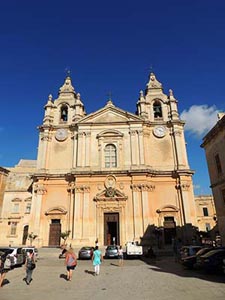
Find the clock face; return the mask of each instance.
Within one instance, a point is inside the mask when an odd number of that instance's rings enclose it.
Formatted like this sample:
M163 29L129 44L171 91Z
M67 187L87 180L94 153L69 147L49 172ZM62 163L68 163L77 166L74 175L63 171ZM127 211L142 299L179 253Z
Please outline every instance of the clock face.
M166 134L166 128L163 126L158 126L154 128L153 131L154 135L157 137L164 137Z
M62 128L63 129L57 129L55 136L55 138L59 141L63 141L67 138L68 134L67 130Z

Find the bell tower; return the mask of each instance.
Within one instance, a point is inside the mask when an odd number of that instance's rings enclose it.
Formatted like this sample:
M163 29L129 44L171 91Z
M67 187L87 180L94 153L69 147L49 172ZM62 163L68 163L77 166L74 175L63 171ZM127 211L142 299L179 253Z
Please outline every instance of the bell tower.
M157 79L154 73L151 72L149 76L149 80L146 85L145 94L141 89L137 105L137 112L139 116L146 120L154 122L161 121L167 121L172 120L179 119L177 108L177 100L174 98L172 90L169 91L169 95L164 94L162 85Z
M81 98L80 94L75 92L70 76L67 76L63 84L60 88L58 93L58 97L54 101L51 93L49 96L47 102L45 106L45 112L44 116L43 123L39 128L39 144L38 151L37 166L38 170L58 169L57 162L62 153L69 155L68 150L73 145L68 145L73 142L72 135L73 137L72 129L76 124L86 113ZM72 165L72 153L70 158L70 155L67 161L71 163L64 164L66 168L73 166Z

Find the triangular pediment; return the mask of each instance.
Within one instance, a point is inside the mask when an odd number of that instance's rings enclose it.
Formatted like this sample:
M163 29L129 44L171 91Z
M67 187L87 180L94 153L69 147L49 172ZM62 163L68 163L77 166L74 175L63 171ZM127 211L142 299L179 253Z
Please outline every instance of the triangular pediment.
M90 114L83 118L79 121L80 124L87 123L111 123L126 122L130 122L134 121L135 122L139 121L142 122L142 119L134 114L125 111L121 109L116 107L112 104L111 105L107 105L101 109L95 112Z
M127 200L128 197L123 193L117 189L109 188L108 188L99 193L95 196L94 201L123 201Z

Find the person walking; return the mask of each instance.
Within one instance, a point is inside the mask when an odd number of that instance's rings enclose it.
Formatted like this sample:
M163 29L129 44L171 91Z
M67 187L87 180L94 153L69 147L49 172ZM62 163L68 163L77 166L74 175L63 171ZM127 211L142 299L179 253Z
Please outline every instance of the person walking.
M1 252L0 255L0 289L3 285L3 284L6 274L10 269L11 268L11 264L9 255L5 254L7 253Z
M35 261L34 253L32 249L30 249L27 253L25 264L26 276L26 277L22 279L25 281L27 285L29 285L33 279L32 278L33 270L34 270L36 266Z
M71 281L72 279L73 270L76 268L77 264L77 258L72 248L70 247L68 251L65 254L65 261L67 272L67 281Z
M99 275L100 273L100 265L103 260L102 254L101 251L100 251L98 246L96 246L92 256L92 261L94 268L94 275Z
M118 249L118 253L119 265L120 267L123 266L123 250L121 245Z

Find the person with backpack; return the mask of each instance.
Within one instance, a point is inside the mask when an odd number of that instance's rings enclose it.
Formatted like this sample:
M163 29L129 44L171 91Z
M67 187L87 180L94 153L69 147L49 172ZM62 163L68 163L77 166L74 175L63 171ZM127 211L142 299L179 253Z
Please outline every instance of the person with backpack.
M26 277L22 279L26 282L27 285L29 285L33 279L32 278L33 270L34 270L36 266L35 262L34 253L32 249L30 249L27 253L26 262L25 260Z
M5 254L7 253L1 252L0 255L0 289L3 285L3 284L5 277L6 273L11 269L11 261L9 255Z
M65 255L65 261L67 272L67 281L71 281L72 279L73 270L76 268L77 264L77 258L72 248L68 249Z
M94 275L99 275L100 271L100 265L103 260L102 254L98 247L99 246L96 246L92 256L92 261L94 268Z

